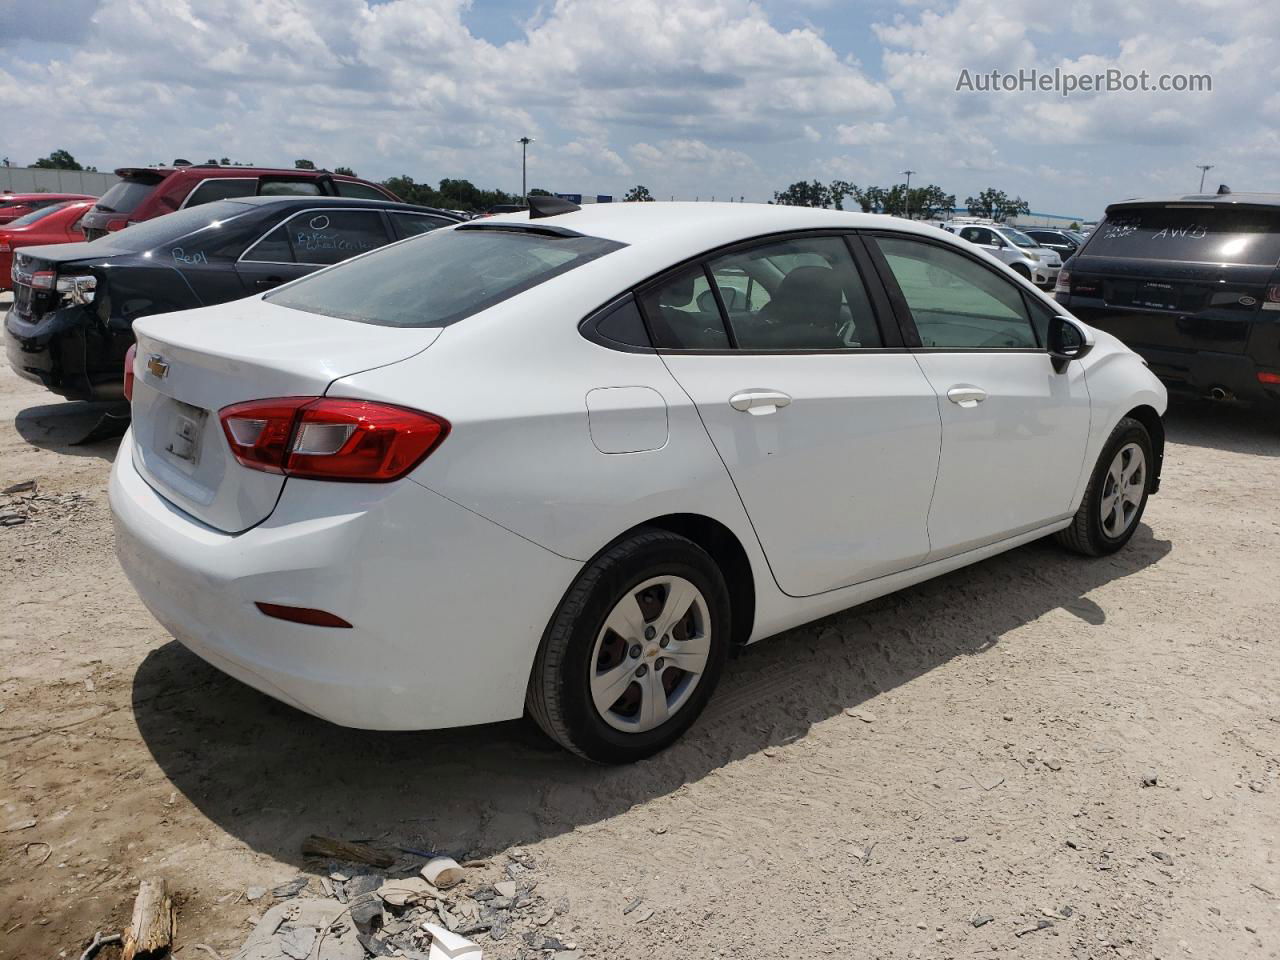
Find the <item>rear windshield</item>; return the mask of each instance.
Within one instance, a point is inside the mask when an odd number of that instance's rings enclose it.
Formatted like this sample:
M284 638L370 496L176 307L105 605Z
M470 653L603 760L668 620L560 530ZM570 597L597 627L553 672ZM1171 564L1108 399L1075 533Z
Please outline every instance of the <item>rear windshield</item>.
M10 222L8 225L13 227L24 226L34 223L53 213L54 213L68 206L71 201L68 201L47 206L17 218Z
M121 180L109 188L97 202L94 209L108 212L129 213L136 209L155 187L156 182L145 182L134 180Z
M108 247L121 252L142 252L163 244L179 239L206 228L217 229L227 221L250 212L255 209L249 205L232 201L216 201L150 219L105 236L93 242L95 246Z
M1089 237L1085 254L1096 256L1198 262L1274 265L1280 257L1280 212L1185 205L1126 208L1109 214Z
M268 301L295 309L367 323L399 327L436 327L449 325L623 246L619 243L595 237L547 235L523 229L462 229L437 230L390 246L310 276L265 296Z

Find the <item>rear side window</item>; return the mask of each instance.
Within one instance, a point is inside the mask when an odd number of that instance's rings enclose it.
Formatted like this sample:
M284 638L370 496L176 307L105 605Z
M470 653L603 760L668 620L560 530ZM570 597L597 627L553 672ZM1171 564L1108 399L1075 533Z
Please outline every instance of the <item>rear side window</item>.
M702 264L696 264L666 277L640 295L643 312L649 323L655 346L668 349L729 349L730 343L716 299Z
M334 264L385 245L389 240L380 212L367 210L330 210L326 211L308 211L294 216L284 225L297 263L324 265Z
M65 208L69 203L64 201L48 206L44 206L11 221L7 226L15 227L24 226L37 222L47 216Z
M334 269L319 272L265 296L270 302L304 311L380 325L402 327L437 327L451 324L624 246L617 242L589 236L548 235L529 230L484 228L433 232L381 250Z
M185 201L185 206L190 207L223 199L251 196L255 193L257 182L256 178L226 178L208 180L201 182Z
M1280 212L1203 206L1189 204L1126 208L1110 213L1088 239L1084 255L1110 257L1199 262L1274 265L1280 258Z
M155 182L126 179L118 182L108 189L95 204L95 209L108 212L129 213L137 208L156 186Z

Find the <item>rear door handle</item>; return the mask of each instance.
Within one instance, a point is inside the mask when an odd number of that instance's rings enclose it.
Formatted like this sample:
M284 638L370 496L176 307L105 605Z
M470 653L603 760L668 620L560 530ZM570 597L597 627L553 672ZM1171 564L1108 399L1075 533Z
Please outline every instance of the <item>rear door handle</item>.
M781 391L761 389L750 389L736 393L730 397L729 402L732 408L740 412L745 412L755 416L761 416L775 413L780 408L789 405L792 400L791 396Z
M278 285L283 282L283 278L274 276L256 280L254 285L260 288L270 288Z
M973 408L987 398L987 392L981 388L971 385L957 385L948 390L947 395L949 400L963 408Z

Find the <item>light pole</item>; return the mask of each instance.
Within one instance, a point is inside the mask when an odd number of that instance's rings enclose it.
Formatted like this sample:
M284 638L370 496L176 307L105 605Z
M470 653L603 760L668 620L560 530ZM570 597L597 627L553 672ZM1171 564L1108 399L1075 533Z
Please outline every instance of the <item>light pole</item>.
M527 204L528 193L527 188L527 148L530 143L534 142L534 139L527 136L523 136L517 140L522 146L522 197Z
M910 187L910 178L916 171L910 169L903 171L903 172L906 177L906 192L904 200L905 210L907 219L910 219L910 199L909 195Z
M1199 193L1203 194L1204 182L1205 175L1209 170L1213 168L1213 165L1207 164L1197 164L1196 166L1201 172Z

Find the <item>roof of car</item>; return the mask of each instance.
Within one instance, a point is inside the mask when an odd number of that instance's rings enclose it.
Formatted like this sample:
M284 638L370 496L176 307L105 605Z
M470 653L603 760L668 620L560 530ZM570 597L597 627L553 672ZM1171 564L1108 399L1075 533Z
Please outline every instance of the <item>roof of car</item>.
M438 215L461 222L461 218L447 210L386 199L380 200L344 197L309 195L282 195L278 196L256 196L233 198L228 198L221 202L235 203L254 206L261 206L293 203L301 206L354 207L390 208Z
M950 235L926 223L886 215L786 205L717 202L656 202L585 204L580 210L533 220L535 224L562 228L631 245L665 244L672 248L709 249L751 237L790 231L828 229L889 229L933 235ZM505 222L530 222L529 214L516 212L470 222L469 229L482 225L499 226Z
M300 176L328 176L342 179L357 180L361 178L335 173L325 169L278 168L227 164L200 163L190 164L116 168L114 172L116 176L122 177L141 174L152 174L165 177L176 172L192 172L207 175L209 171L219 171L225 174L244 176L258 176L262 174Z
M0 194L0 202L8 202L32 200L38 199L71 200L97 199L97 197L89 194L75 193L33 192L18 193L20 192Z
M1280 207L1280 193L1246 192L1233 193L1194 194L1188 195L1160 197L1130 198L1110 204L1107 209L1119 207L1161 204L1179 204L1186 203L1246 206Z

